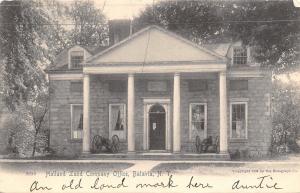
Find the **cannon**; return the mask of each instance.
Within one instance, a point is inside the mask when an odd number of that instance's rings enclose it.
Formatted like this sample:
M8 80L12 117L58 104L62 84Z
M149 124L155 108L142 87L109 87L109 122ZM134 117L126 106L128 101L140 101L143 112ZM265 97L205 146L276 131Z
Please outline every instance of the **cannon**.
M195 143L196 147L196 151L199 153L219 153L219 136L216 136L214 140L211 135L208 138L201 140L199 136L196 136L196 140Z
M119 137L117 135L113 135L111 139L105 138L99 135L95 135L93 138L92 145L92 151L93 153L97 153L104 152L103 149L104 148L105 148L107 152L113 153L117 153L119 150L120 144Z

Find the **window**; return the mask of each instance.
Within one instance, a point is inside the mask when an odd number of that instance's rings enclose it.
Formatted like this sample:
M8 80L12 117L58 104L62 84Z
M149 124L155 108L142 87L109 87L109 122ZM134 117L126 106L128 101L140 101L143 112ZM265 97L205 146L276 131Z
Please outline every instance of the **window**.
M80 67L80 63L83 62L84 58L84 51L71 51L70 53L70 57L71 67L74 68L78 68Z
M244 47L236 47L234 48L233 49L233 65L242 65L247 64L247 49Z
M189 91L192 92L199 91L203 91L208 90L208 81L206 80L189 80L188 83Z
M230 107L231 133L231 139L247 139L247 102L232 102Z
M110 104L109 107L109 135L110 139L113 135L117 135L119 138L120 139L126 139L126 121L125 123L126 117L126 109L125 104Z
M248 80L230 80L230 85L229 83L230 90L248 90Z
M80 104L71 104L71 134L72 139L82 139L83 121L83 106Z
M190 106L190 140L192 140L198 136L199 136L201 140L202 140L207 137L207 105L204 103L191 103Z

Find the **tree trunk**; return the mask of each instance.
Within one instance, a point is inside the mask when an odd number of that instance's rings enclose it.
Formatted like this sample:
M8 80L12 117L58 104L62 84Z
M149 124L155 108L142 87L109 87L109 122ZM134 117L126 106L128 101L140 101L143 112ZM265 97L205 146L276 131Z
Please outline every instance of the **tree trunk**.
M35 155L36 147L37 142L36 144L36 141L38 133L38 129L35 133L34 138L33 149L32 153L32 157L36 156Z

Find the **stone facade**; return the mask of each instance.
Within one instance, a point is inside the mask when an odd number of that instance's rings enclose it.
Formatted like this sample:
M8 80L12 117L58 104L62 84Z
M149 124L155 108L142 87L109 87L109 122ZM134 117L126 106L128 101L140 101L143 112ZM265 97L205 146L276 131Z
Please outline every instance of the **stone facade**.
M229 152L234 152L238 149L242 152L248 152L249 155L256 157L266 155L270 146L271 134L271 122L269 112L269 95L271 87L271 77L261 77L241 78L248 81L248 90L230 90L230 81L237 78L227 78L227 95L228 105L227 109L228 113L227 119L228 127L228 140ZM82 140L71 140L71 104L83 104L83 94L81 89L72 89L72 84L77 83L80 88L82 80L73 81L69 80L50 80L51 91L50 112L50 123L51 127L50 138L51 147L60 155L79 155L82 151ZM219 91L218 78L213 72L207 80L208 85L207 90L201 91L190 91L188 85L189 77L182 78L180 86L181 86L181 152L195 152L195 144L194 139L189 140L189 104L198 102L207 104L207 136L218 136L220 131L219 128ZM118 103L127 103L127 91L117 92L111 92L109 88L109 80L107 76L95 75L91 75L90 80L90 117L91 139L94 135L98 134L105 137L109 137L109 104ZM135 149L138 152L143 150L144 122L144 114L143 99L148 97L157 98L170 98L172 108L173 89L173 78L163 78L163 81L167 82L167 91L157 92L147 90L147 82L158 79L150 76L148 77L136 77L135 84ZM230 140L230 101L233 99L237 100L241 98L247 99L248 107L248 139L242 140ZM109 77L122 82L128 80L123 77L115 75ZM121 149L122 153L127 151L127 141L122 141ZM172 123L172 115L170 122Z

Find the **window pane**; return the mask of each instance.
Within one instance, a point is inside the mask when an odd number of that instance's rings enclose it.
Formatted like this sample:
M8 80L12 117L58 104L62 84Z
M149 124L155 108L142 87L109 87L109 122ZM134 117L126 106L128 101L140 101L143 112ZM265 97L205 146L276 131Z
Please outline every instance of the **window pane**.
M201 122L193 122L192 125L193 125L193 129L198 130L202 129L201 128Z
M194 105L192 108L192 121L195 122L199 122L205 118L204 105Z
M191 128L190 132L192 133L189 135L193 137L191 138L196 138L194 137L199 136L202 141L205 137L206 136L205 133L206 117L205 112L205 105L203 104L192 104L191 107L191 122L190 124Z
M124 129L124 105L112 105L111 108L111 129L117 131L123 131Z
M236 106L234 105L232 105L232 121L236 121L236 113L237 115L236 110Z
M80 67L80 63L83 61L84 57L84 52L82 51L72 51L71 54L71 64L72 68L75 68Z
M246 111L246 105L244 104L232 104L232 129L231 127L232 133L232 138L245 138L246 136L246 114L245 109Z
M234 48L233 51L233 64L239 65L246 64L247 62L247 49L242 47L238 48Z
M83 121L83 112L82 105L73 105L72 110L73 108L72 117L72 128L73 138L82 138Z

